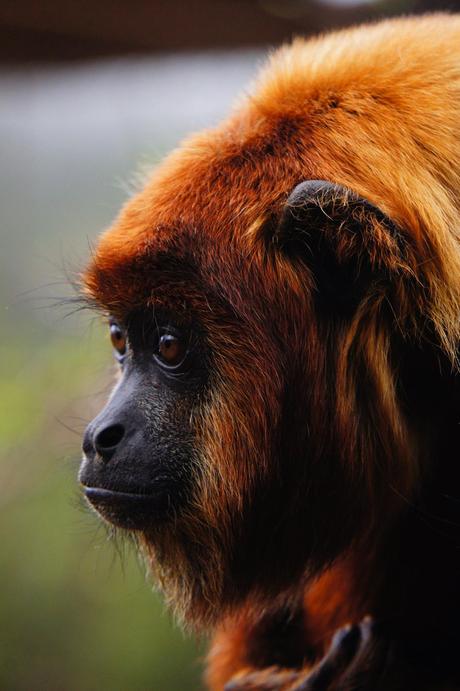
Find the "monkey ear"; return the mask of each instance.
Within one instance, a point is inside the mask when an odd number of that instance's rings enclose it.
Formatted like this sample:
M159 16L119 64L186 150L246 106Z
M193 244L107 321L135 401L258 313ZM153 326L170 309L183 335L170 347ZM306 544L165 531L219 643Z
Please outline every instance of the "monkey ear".
M399 228L377 207L348 188L324 180L310 180L299 183L288 197L279 222L265 235L265 239L272 251L278 251L294 261L300 260L308 265L314 276L319 296L334 300L337 304L347 302L354 296L359 297L363 289L375 283L390 279L395 273L407 270L406 251L406 241Z

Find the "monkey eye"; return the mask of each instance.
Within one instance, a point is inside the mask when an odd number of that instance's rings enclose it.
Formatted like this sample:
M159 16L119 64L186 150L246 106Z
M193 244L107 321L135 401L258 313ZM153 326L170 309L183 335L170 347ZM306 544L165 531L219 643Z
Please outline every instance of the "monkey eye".
M169 332L161 335L158 341L155 354L154 354L155 358L160 364L170 368L177 368L184 360L187 353L187 342L179 336Z
M127 341L125 333L123 329L115 322L110 322L110 336L113 347L115 349L118 359L122 358L126 354L127 346Z

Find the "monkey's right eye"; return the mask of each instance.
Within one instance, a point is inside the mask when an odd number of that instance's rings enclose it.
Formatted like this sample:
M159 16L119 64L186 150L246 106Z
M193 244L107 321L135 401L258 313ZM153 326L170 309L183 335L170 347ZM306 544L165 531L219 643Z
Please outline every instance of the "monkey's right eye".
M110 336L112 344L117 354L117 358L121 358L126 354L127 346L127 342L125 333L121 327L116 323L110 323Z

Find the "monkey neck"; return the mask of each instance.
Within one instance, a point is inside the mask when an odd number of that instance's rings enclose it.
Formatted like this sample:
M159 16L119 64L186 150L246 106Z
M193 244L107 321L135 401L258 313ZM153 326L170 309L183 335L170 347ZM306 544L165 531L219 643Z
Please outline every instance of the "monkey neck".
M406 641L413 641L414 649L427 650L427 645L443 654L459 645L460 633L458 621L460 615L460 464L457 457L460 444L460 395L459 377L450 372L425 391L425 404L414 400L420 396L420 385L413 390L414 402L408 403L417 414L413 423L429 429L429 452L425 458L426 467L417 497L409 501L403 499L398 515L393 523L374 533L371 545L356 545L340 558L309 587L305 595L306 627L313 646L322 651L337 628L351 622L358 622L367 614L384 623L391 633ZM415 375L426 383L422 369L418 369Z

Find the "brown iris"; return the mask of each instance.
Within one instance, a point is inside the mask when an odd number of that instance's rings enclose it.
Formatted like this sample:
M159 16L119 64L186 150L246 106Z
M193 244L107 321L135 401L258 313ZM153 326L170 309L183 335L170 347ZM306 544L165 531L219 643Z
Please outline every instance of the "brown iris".
M126 337L124 332L118 324L112 323L110 326L110 335L112 344L117 353L121 356L125 355L126 351Z
M182 339L170 333L161 335L158 345L158 358L165 364L170 367L174 367L180 364L184 359L186 352L186 345Z

